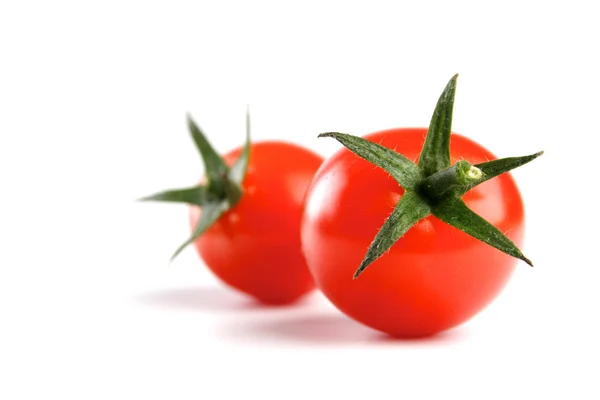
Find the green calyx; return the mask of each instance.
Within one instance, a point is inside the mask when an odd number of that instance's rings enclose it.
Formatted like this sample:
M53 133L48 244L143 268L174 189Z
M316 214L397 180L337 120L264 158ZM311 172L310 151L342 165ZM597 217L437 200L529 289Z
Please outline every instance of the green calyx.
M171 258L172 261L185 247L193 242L218 220L222 214L234 207L240 200L243 193L242 184L245 177L250 156L250 119L249 112L247 109L246 118L246 142L239 157L232 166L228 167L223 159L215 150L207 139L205 134L192 119L189 115L187 119L189 131L205 165L206 184L185 188L165 191L140 199L144 201L157 201L182 203L201 207L202 211L200 219L191 235L175 252Z
M474 165L462 160L450 166L450 144L452 116L457 75L450 80L439 99L432 117L425 141L417 165L398 153L390 149L356 136L337 132L322 133L318 137L333 137L355 154L388 172L406 190L391 214L384 223L371 244L362 262L354 274L354 278L360 276L365 269L381 256L413 226L422 219L431 215L487 244L532 266L532 262L526 258L513 242L494 226L468 208L460 197L477 185L529 162L543 154L539 152L528 156L505 158Z

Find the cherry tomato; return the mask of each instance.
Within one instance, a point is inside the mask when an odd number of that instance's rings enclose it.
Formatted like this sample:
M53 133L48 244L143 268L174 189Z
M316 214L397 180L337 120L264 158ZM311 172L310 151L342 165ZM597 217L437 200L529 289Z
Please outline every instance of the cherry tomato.
M300 237L300 223L305 192L322 161L321 157L302 147L282 142L256 142L251 145L248 168L242 185L243 193L240 201L231 209L226 212L194 242L195 248L208 267L221 281L266 303L290 303L315 288L301 250ZM190 209L190 222L193 231L201 214L201 208L192 205ZM241 154L239 148L223 156L227 165L231 166Z
M318 287L334 305L347 315L366 325L394 336L405 337L427 336L453 327L471 318L496 297L508 281L516 265L516 259L450 226L431 215L420 221L390 248L389 252L378 259L357 279L351 279L374 237L405 191L388 173L343 148L322 164L308 190L301 228L301 239L307 263ZM524 211L520 193L510 174L506 173L481 184L465 194L463 199L467 206L502 231L519 247L524 243ZM364 137L369 140L394 150L417 162L427 131L425 127L380 131ZM458 134L452 134L451 145L452 163L464 159L474 164L495 159L494 155L478 144Z

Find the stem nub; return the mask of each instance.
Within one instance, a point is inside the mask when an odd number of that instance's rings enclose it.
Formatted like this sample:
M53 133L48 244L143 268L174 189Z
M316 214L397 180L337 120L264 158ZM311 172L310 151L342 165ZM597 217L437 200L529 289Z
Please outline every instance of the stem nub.
M483 178L484 174L480 169L464 160L461 160L450 167L437 172L424 179L421 185L421 191L430 200L436 201L444 197L468 190L471 187Z

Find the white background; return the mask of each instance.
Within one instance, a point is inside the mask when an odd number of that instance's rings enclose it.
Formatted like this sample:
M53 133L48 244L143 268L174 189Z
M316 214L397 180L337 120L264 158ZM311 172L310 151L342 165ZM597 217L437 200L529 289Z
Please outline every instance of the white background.
M599 134L598 24L592 1L520 1L486 2L399 1L389 2L142 1L56 2L2 1L0 15L0 399L153 399L466 398L600 398L598 375L598 244L594 140ZM135 199L158 190L192 184L202 175L201 165L185 127L185 112L190 112L223 152L243 141L245 104L252 104L254 139L280 138L309 146L326 157L340 147L333 139L315 139L319 132L334 130L363 134L393 126L427 126L435 101L449 78L456 72L460 73L453 129L476 140L500 156L524 155L543 149L546 155L514 173L526 203L528 232L524 251L537 265L532 269L521 263L509 285L495 303L466 324L439 336L422 341L393 341L343 317L317 292L295 307L264 309L219 285L189 248L170 266L167 259L187 234L187 212L184 206L136 203Z

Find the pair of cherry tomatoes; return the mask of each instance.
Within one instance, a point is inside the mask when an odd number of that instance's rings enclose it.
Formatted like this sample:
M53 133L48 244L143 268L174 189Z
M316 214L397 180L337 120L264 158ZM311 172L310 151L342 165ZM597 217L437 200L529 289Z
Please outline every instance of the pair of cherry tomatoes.
M223 282L266 303L291 303L311 291L315 284L334 305L347 315L372 328L400 337L427 336L452 327L469 319L494 299L511 277L518 257L530 263L518 250L524 239L524 209L519 191L511 175L503 173L532 159L505 159L504 164L492 162L494 155L478 144L451 131L446 117L436 122L436 114L451 111L454 87L447 87L439 102L429 128L394 129L373 133L360 139L341 134L330 134L346 146L324 161L313 152L292 144L279 142L260 142L249 144L224 155L221 174L208 175L205 198L193 203L190 213L192 230L202 233L189 239L209 268ZM222 206L206 227L202 218L214 208L204 206L219 202ZM243 178L227 178L227 174L238 167L246 155Z

